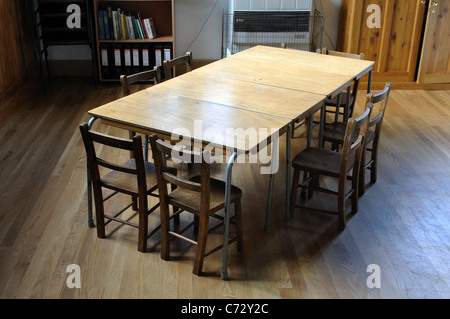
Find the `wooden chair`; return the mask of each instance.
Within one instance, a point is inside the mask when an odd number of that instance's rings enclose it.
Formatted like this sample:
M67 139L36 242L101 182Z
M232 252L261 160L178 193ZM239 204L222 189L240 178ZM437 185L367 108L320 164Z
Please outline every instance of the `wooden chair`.
M90 130L88 123L84 123L79 126L84 143L94 192L96 218L97 236L100 238L105 238L105 226L112 221L118 222L138 228L138 250L145 253L147 246L147 239L155 232L159 229L159 226L148 235L148 215L154 211L159 205L159 203L154 206L149 210L148 207L147 196L159 197L154 193L157 189L157 181L154 164L144 161L143 157L141 136L137 135L131 140L114 137ZM100 144L118 149L130 151L133 155L131 159L121 164L112 163L99 157L96 152L94 143ZM104 202L119 193L131 195L132 202L117 213L111 216L105 214ZM130 207L138 212L138 224L119 218L122 213ZM108 189L113 192L104 198L103 189ZM109 171L105 173L105 168Z
M123 91L123 95L126 96L130 94L130 85L140 82L144 81L153 80L155 84L157 84L161 82L161 72L160 67L155 66L152 70L149 70L129 75L121 75L120 78L121 86Z
M173 73L175 67L179 66L184 64L186 68L186 72L188 72L192 71L193 67L193 59L192 52L185 52L187 53L181 56L180 56L168 61L163 61L164 72L164 76L165 80L171 79L175 76L174 71Z
M160 67L156 66L153 69L130 75L121 75L120 78L121 86L123 91L123 95L126 96L131 94L130 85L140 82L144 81L153 80L155 84L161 83L161 72ZM148 135L144 135L144 157L145 161L148 161L148 150L149 146L148 139ZM135 132L130 131L130 139L132 139L135 134Z
M351 210L354 215L358 209L358 178L363 145L367 134L367 130L371 109L369 105L363 115L356 119L350 118L347 124L343 148L341 152L335 152L331 150L315 147L309 147L302 151L293 159L292 164L294 171L291 193L291 216L295 207L302 207L295 205L297 196L297 191L299 187L303 190L308 190L308 197L312 198L314 190L336 195L338 198L338 222L339 230L345 229L345 214L346 200L351 198ZM338 192L318 186L319 175L338 178ZM351 188L347 193L347 177L351 171L352 173ZM300 172L304 173L303 183L299 185ZM307 207L311 209L315 208Z
M387 82L384 89L378 93L374 94L368 94L366 98L366 103L370 103L374 105L369 124L369 129L362 158L362 170L360 176L359 187L360 185L359 193L361 197L365 192L366 185L365 178L365 169L369 169L371 174L370 181L371 184L376 183L377 177L377 167L378 149L382 124L392 85L392 83ZM332 145L332 149L338 149L343 143L345 135L346 124L341 122L336 122L325 126L323 134L322 148L326 142L330 142ZM370 161L366 162L366 151L372 152L371 153Z
M334 113L335 117L334 121L337 122L339 121L339 115L343 115L343 122L346 122L347 118L353 116L353 111L359 86L360 79L355 79L353 82L353 86L351 89L350 97L350 101L348 102L347 94L340 93L339 95L331 99L325 99L326 111L328 113ZM365 60L365 53L357 54L353 54L336 51L332 50L328 50L327 48L323 48L321 53L327 55L337 56L361 60ZM340 111L340 105L347 105L348 109L348 114Z
M205 250L208 234L211 230L209 229L209 217L215 217L222 220L218 226L222 225L223 223L223 218L215 213L225 207L225 183L210 177L210 164L206 162L210 155L208 151L198 152L194 152L187 148L178 151L175 146L158 139L155 134L150 136L150 142L156 167L156 173L158 181L161 209L161 256L163 260L168 260L170 256L170 241L171 237L179 238L193 244L197 245L194 263L193 274L200 275L202 268L204 258L214 252L222 248L223 245L217 247L205 254ZM183 158L186 156L190 157L192 162L195 157L201 156L202 160L201 165L201 175L193 177L188 180L177 177L168 170L164 163L164 155L170 155L174 158L173 154L177 154ZM198 234L196 241L181 235L191 224L183 230L177 232L174 230L170 230L168 204L195 215L195 219L198 223ZM230 203L234 203L235 213L234 218L229 220L236 225L237 231L237 236L230 240L229 243L237 240L238 251L242 250L243 246L242 237L241 208L241 203L242 191L238 188L232 185L231 190ZM177 186L175 190L169 193L167 187L167 183L171 183Z

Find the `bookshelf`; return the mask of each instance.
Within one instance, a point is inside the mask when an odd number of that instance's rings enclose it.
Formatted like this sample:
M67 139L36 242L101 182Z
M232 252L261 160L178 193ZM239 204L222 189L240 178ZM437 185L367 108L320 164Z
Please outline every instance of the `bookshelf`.
M100 81L118 81L121 74L131 74L150 69L157 65L162 65L162 61L172 57L175 51L174 0L94 0L93 6L97 44L99 75ZM143 30L139 28L145 28L141 20L151 19L153 23L156 36L149 39ZM115 23L119 17L120 24ZM140 24L136 24L136 20L140 21ZM126 18L130 17L128 24ZM109 36L107 29L109 25ZM122 15L124 23L122 24Z

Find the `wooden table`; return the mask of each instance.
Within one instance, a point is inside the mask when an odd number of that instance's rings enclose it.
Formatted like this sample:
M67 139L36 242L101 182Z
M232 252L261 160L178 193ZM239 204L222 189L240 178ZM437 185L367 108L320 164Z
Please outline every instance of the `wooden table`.
M373 62L353 60L300 51L257 46L159 84L91 110L89 114L107 124L146 134L156 133L161 139L181 138L172 134L182 132L183 138L189 138L194 143L199 143L203 146L209 145L232 154L227 164L224 245L223 252L222 279L228 279L227 266L228 251L229 201L233 163L239 153L255 153L271 143L273 148L271 166L278 161L278 137L286 132L286 218L289 219L289 198L291 157L290 150L290 125L295 120L300 120L309 116L322 108L324 99L337 94L348 86L353 79L371 71ZM275 171L271 169L265 231L269 230L272 190ZM219 134L202 134L210 129ZM256 131L255 135L246 133Z

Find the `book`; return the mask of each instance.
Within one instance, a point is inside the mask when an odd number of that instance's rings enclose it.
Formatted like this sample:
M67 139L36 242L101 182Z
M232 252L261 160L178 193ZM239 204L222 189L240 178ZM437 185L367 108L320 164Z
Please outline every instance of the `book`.
M109 14L107 10L103 11L103 19L105 34L105 39L107 40L111 40L111 35L109 21Z
M123 36L121 22L121 12L119 7L116 12L116 19L118 32L118 36L117 40L122 40L124 39Z
M122 11L120 15L120 20L122 31L122 39L124 40L128 39L128 36L125 22L124 21L124 15Z
M145 39L141 36L143 35L141 34L139 26L138 21L136 18L134 21L136 28L139 40L140 39Z
M137 39L135 37L134 30L131 20L131 16L127 16L126 18L128 30L129 38L133 40Z
M99 40L105 40L105 33L104 16L104 11L100 10L97 13L98 31Z
M153 22L151 18L147 18L142 21L143 23L144 28L146 32L148 40L149 39L154 39L156 36L156 34L154 30L154 25L152 28Z
M108 21L110 32L110 39L112 40L116 39L114 37L114 27L112 19L112 7L108 7L107 9L108 15Z

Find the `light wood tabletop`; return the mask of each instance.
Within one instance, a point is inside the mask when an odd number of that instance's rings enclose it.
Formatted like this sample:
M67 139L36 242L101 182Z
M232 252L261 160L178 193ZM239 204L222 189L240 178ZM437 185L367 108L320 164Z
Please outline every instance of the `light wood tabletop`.
M350 85L351 81L364 75L371 70L374 62L362 60L353 60L346 58L324 55L298 50L284 49L261 46L257 46L238 53L227 58L207 65L194 71L195 72L267 85L333 97Z
M294 120L308 116L312 112L317 111L324 99L324 95L316 94L279 87L270 86L261 84L195 72L189 72L182 77L178 77L168 81L159 84L149 89L149 92L163 92L167 94L182 96L197 100L206 101L226 106L248 110L260 113L273 115L286 118L290 120Z
M104 123L145 134L157 133L161 137L167 139L178 138L193 138L192 143L202 142L203 146L209 144L217 150L248 152L256 153L259 144L269 144L274 134L283 134L286 127L292 120L288 118L234 107L228 107L217 103L190 98L173 94L162 93L157 90L147 89L114 101L89 111L90 115L100 118ZM254 130L257 134L250 134ZM245 134L237 134L241 131Z

